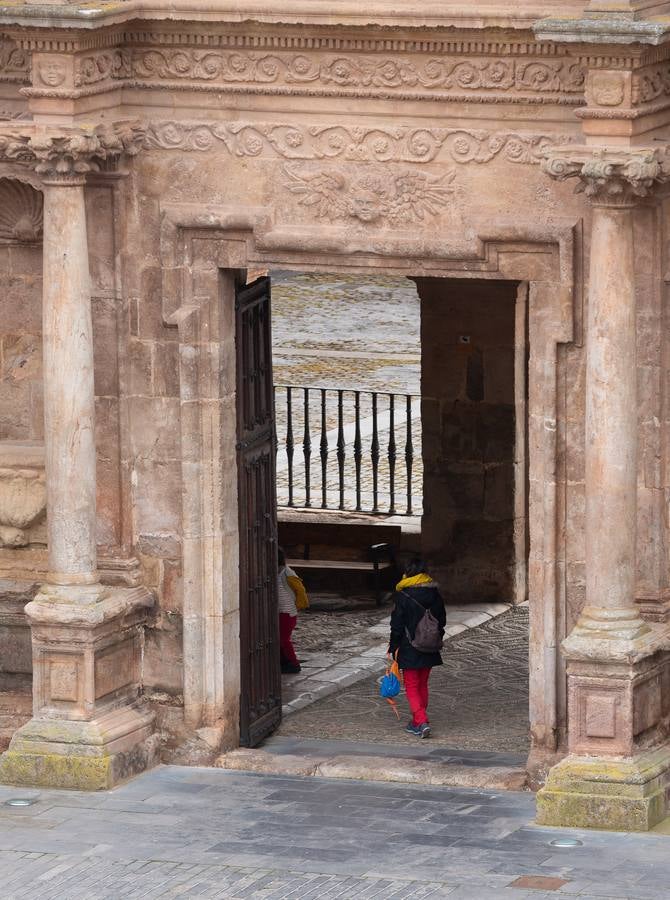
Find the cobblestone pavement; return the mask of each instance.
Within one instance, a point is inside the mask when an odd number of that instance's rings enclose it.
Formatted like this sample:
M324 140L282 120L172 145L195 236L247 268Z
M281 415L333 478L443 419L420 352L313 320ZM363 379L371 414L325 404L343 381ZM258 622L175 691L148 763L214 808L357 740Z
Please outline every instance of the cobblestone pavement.
M578 897L582 900L652 900L667 898L670 874L667 836L577 832L533 827L534 798L532 794L239 774L221 770L161 767L113 791L94 794L43 790L32 807L14 810L3 804L23 792L0 786L0 896L5 900L123 900L131 898L213 898L273 900L429 900L446 897L456 900L521 900L525 898ZM582 843L575 849L560 849L551 842L569 835Z
M310 609L300 614L293 639L301 654L326 653L335 645L349 639L358 647L362 645L365 649L379 642L379 636L368 632L370 627L387 622L390 612L390 606L376 607L373 598L366 597L356 598L348 598L322 593L313 593L310 598L311 604Z
M408 279L285 273L273 273L273 360L275 384L315 388L346 389L343 398L343 423L345 430L345 509L356 509L356 467L354 457L354 391L366 392L359 396L362 451L360 506L367 511L374 507L371 458L373 430L371 391L395 393L393 442L391 438L388 395L380 398L378 411L379 473L378 508L384 511L390 507L389 478L389 451L395 455L395 503L402 511L407 495L407 423L405 394L413 395L410 435L413 460L410 477L414 513L421 513L422 481L420 394L420 304L415 287ZM321 391L309 391L309 430L311 442L309 469L313 504L321 503L323 482L320 453L322 439L329 446L326 468L326 493L328 508L337 508L339 501L339 478L337 456L338 420L338 394L330 390L326 395L323 420L321 414ZM305 503L305 461L302 450L305 431L304 391L292 391L294 502L299 506ZM288 460L285 452L287 429L287 399L285 387L277 388L276 415L279 452L277 462L277 488L280 505L288 502Z
M529 744L528 724L528 607L519 607L454 637L446 644L443 654L444 665L433 670L430 685L431 744L463 749L527 752ZM403 727L409 714L403 695L399 702L402 718L400 724L387 704L378 694L378 675L372 675L355 684L297 711L283 722L278 734L313 739L365 740L369 742L411 744L417 740L404 732Z

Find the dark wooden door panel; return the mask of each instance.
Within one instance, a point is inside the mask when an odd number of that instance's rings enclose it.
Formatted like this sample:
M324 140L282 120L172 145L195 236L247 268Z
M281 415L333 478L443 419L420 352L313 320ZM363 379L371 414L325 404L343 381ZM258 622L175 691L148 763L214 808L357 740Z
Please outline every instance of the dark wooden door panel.
M256 746L277 727L281 718L281 686L276 586L277 580L277 545L273 387L271 349L271 302L269 278L261 278L249 285L238 284L236 288L237 414L237 444L240 562L241 710L240 715L240 739L242 746Z

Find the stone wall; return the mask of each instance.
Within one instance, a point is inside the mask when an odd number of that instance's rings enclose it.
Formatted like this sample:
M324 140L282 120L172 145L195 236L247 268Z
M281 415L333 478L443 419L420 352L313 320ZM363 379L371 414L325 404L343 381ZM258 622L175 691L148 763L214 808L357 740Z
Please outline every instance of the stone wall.
M424 493L423 550L439 580L446 598L454 602L490 600L510 601L513 597L514 547L515 374L515 308L517 287L514 283L452 279L417 279L422 317L422 409L424 436Z
M0 377L2 381L0 396L0 440L41 440L43 436L42 363L41 344L41 284L42 256L41 243L0 242Z

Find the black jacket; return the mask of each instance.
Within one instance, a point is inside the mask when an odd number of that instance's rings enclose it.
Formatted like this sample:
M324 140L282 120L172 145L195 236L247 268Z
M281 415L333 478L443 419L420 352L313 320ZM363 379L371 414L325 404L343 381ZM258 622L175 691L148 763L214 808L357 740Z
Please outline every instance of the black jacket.
M414 648L407 637L406 628L413 640L417 625L423 616L423 610L429 609L439 624L442 636L446 625L446 611L444 602L434 582L407 588L394 594L394 607L391 617L391 634L389 646L389 652L393 654L398 649L398 662L401 669L416 669L442 665L441 653L437 652L425 653Z

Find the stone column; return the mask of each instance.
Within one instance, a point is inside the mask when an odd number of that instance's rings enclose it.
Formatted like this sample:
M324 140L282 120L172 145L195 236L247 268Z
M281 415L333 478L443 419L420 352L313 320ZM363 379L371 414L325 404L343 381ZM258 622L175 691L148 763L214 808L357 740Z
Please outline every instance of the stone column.
M45 430L45 463L47 483L49 582L63 585L92 584L97 581L97 566L95 532L96 494L96 456L94 426L95 412L91 307L83 175L44 180L43 281L43 331Z
M48 129L36 127L19 141L22 159L32 154L44 184L43 336L44 346L45 426L49 570L48 581L25 610L31 626L33 657L33 719L15 733L8 750L0 759L0 782L91 789L106 788L156 762L158 744L151 711L144 707L140 694L141 627L153 598L146 589L107 587L98 582L96 554L96 469L94 367L84 187L86 172L95 171L103 159L113 162L132 144L132 131L108 129Z
M544 824L635 830L648 830L665 815L665 778L670 769L670 750L666 740L670 698L668 691L669 662L667 626L644 622L635 603L637 490L637 436L638 428L636 342L636 308L633 223L636 204L650 195L655 185L665 178L655 150L610 151L592 148L563 148L547 161L546 170L559 179L577 176L593 207L588 292L585 455L586 509L586 602L576 626L563 644L568 674L568 732L570 756L552 769L545 787L538 796L538 819Z

